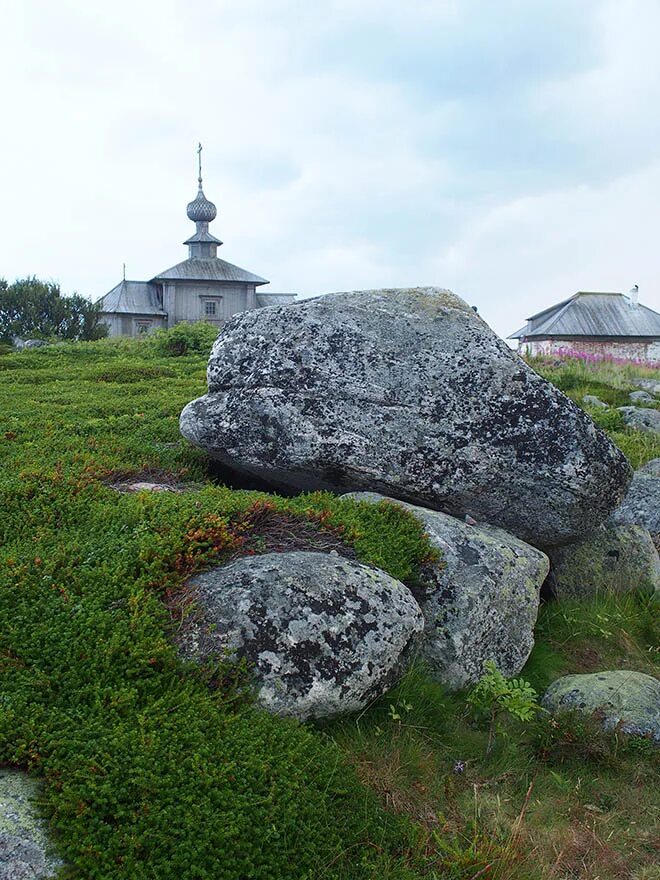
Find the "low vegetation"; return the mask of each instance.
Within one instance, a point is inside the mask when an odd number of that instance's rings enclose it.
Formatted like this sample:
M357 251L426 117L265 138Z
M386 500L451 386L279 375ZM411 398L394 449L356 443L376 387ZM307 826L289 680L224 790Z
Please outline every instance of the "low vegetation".
M237 555L300 545L337 548L410 583L430 551L416 521L394 506L372 507L318 493L287 499L209 483L203 457L178 436L178 415L184 404L204 391L209 329L180 327L147 339L62 344L0 357L0 505L0 762L27 767L45 780L43 810L66 866L62 877L213 880L311 878L407 880L582 878L652 880L656 870L660 839L653 824L660 808L657 751L644 741L603 734L595 725L576 718L556 722L538 708L536 696L561 673L628 667L658 675L658 610L644 596L604 597L589 603L546 603L541 610L535 650L516 685L488 678L473 693L448 694L416 667L394 689L362 714L319 727L268 716L253 705L248 670L224 660L202 671L179 661L169 639L178 620L171 601L190 572ZM575 399L588 392L617 405L627 402L627 371L546 364L537 366ZM660 454L657 442L617 424L605 427L636 464ZM155 494L115 491L146 475L189 490Z

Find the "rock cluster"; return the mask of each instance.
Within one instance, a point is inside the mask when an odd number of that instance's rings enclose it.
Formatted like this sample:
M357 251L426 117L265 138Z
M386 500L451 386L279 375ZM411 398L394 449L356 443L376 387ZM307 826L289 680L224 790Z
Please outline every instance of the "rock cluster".
M540 592L552 562L550 582L557 597L593 595L604 590L659 589L660 563L652 538L658 536L660 469L652 465L634 475L626 459L586 414L515 355L462 300L443 288L417 288L332 294L311 300L241 313L226 325L213 347L208 366L208 393L184 407L180 421L182 434L227 469L287 492L316 489L344 492L356 502L398 504L419 520L441 560L424 566L415 583L404 585L384 572L332 554L298 551L245 558L193 577L188 586L198 601L178 641L183 655L203 661L230 651L248 659L261 705L274 712L309 720L361 710L386 690L418 651L433 677L455 690L477 682L490 660L508 677L519 673L532 649ZM568 705L578 685L572 680L566 692L558 681L546 696L547 706ZM651 422L660 412L652 408L623 407L624 419ZM651 387L632 394L632 400L647 402ZM594 407L607 406L595 397L583 401ZM591 697L578 697L577 704L591 707Z

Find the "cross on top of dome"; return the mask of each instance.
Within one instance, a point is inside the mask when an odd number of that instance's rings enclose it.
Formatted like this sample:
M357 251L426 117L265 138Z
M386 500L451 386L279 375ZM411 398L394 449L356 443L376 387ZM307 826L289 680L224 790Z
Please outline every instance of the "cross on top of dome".
M215 219L217 212L216 206L205 197L202 186L201 154L202 146L200 142L197 149L198 157L198 192L196 198L187 205L187 215L190 220L196 223L208 223Z

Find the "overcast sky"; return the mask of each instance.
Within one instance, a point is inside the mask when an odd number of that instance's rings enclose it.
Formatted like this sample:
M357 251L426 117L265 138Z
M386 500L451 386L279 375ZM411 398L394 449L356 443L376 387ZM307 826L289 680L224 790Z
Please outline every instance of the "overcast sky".
M500 334L512 333L531 314L580 290L622 290L638 282L642 302L660 311L660 2L656 0L314 0L180 0L91 2L87 0L24 0L3 3L0 36L2 135L0 139L0 277L41 276L96 299L120 280L124 261L129 279L148 279L187 256L182 243L193 231L184 209L196 191L196 143L203 140L205 192L219 207L212 231L225 242L218 255L271 280L271 289L305 294L383 286L434 285L449 287L474 305Z

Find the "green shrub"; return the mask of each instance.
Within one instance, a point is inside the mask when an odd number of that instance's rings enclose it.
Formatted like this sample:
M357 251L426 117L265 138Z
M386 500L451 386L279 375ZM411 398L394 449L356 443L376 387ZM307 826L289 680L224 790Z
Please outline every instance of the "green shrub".
M175 372L166 368L157 366L141 366L130 363L119 363L91 373L90 378L102 382L113 382L123 384L141 382L159 378L176 376Z
M153 350L159 355L169 357L176 357L193 354L202 354L208 356L218 334L217 327L205 322L189 323L183 322L168 330L158 331L151 336L150 340Z

